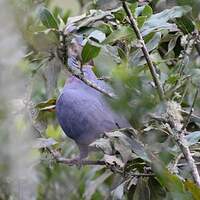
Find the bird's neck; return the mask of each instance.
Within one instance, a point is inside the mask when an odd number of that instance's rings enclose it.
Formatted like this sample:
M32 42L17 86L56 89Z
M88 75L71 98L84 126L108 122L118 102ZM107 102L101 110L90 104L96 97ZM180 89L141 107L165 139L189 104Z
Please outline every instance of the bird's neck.
M92 72L92 67L94 66L88 65L83 67L83 71L84 77L90 81L94 81L94 83L97 79L97 78L93 71ZM74 83L72 84L77 84L82 83L82 81L78 79L78 78L73 75L71 75L68 79L66 83L66 84L70 84Z

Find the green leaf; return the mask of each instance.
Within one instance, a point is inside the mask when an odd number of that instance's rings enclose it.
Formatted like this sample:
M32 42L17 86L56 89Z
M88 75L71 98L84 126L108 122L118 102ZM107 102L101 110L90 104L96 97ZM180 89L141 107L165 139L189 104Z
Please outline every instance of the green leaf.
M129 41L133 41L136 37L134 32L131 27L125 26L120 26L122 27L118 27L120 28L116 30L111 33L104 42L105 44L112 43L116 42L118 40L122 40L124 39Z
M154 200L160 200L164 199L165 195L165 188L162 187L159 182L156 178L157 177L150 177L148 181L148 183L150 190L151 199Z
M40 109L38 110L44 111L55 108L56 99L54 98L48 100L47 101L41 102L35 106L37 107L38 108Z
M200 139L200 131L196 131L191 133L190 134L185 136L185 138L187 141L189 146L196 144Z
M174 199L191 200L191 194L185 190L184 184L182 180L177 176L172 174L171 173L164 165L164 164L160 162L160 160L155 157L156 156L151 155L152 159L151 160L152 165L152 169L155 173L161 185L165 187L169 192L169 193L173 200Z
M97 30L96 30L91 33L90 34L88 37L88 38L92 39L92 38L96 40L100 43L104 41L106 37L105 35L106 34L101 31Z
M133 4L133 1L129 7L133 16L137 15L136 14L136 9L138 6L138 2L134 2Z
M57 32L54 31L56 30L50 29L46 29L46 30L38 32L35 32L32 39L31 43L35 49L41 52L43 51L47 51L52 48L57 46L56 45L59 43L59 40Z
M158 31L167 29L168 30L174 30L176 29L176 25L171 23L168 23L169 20L181 17L191 10L192 9L188 6L180 7L182 6L176 6L170 9L167 9L159 13L152 15L145 23L141 30L142 35L144 36L154 31Z
M142 65L143 63L141 63L143 56L144 56L142 51L140 50L142 49L139 49L137 50L132 53L131 52L130 58L131 64L134 66ZM158 47L159 44L161 39L161 33L159 32L157 34L156 32L152 38L151 40L146 43L146 46L149 52L153 50ZM146 61L143 62L145 63Z
M58 29L58 25L56 20L49 10L47 8L43 7L42 6L39 10L39 17L43 25L47 28L51 28Z
M99 30L106 34L107 35L111 34L112 30L112 29L111 25L104 23L101 24L97 27L98 29Z
M178 34L174 35L174 36L170 41L168 45L168 52L165 54L167 54L173 50L176 45L177 41L180 36L179 32Z
M142 16L146 16L148 19L153 13L153 12L152 8L148 5L147 4L142 12Z
M99 176L94 180L91 181L87 184L86 189L84 193L84 198L85 200L89 200L93 198L92 197L95 192L102 183L113 174L111 173L113 172L107 171L106 172Z
M195 26L193 22L189 17L185 16L182 17L177 19L176 19L178 27L182 30L184 34L187 34L193 32L195 28Z
M135 200L150 200L150 190L147 182L147 178L140 177L137 182L137 184L135 192L133 198Z
M125 64L126 62L127 64L128 60L126 53L122 50L124 49L118 48L117 51L118 49L118 54L121 59Z
M150 161L143 145L137 138L132 135L132 137L130 137L126 136L126 134L122 132L118 131L116 131L112 132L106 133L106 136L110 138L118 138L125 147L132 150L137 156L144 160L148 162ZM131 134L134 134L131 132L133 131L129 130L126 131L130 131Z
M137 17L137 23L139 28L141 28L144 24L147 18L146 16L141 16Z
M192 193L192 195L194 199L195 200L199 200L200 198L200 190L198 186L191 181L187 180L186 180L184 184L185 184L185 188Z
M46 134L48 138L52 138L57 140L58 139L61 137L59 125L58 127L54 127L53 125L48 125L47 129L46 130Z
M172 84L175 84L180 78L180 76L175 74L171 74L173 75L170 75L166 81L166 83L174 85Z
M84 64L88 62L92 59L98 56L99 53L101 49L100 46L97 46L93 45L94 43L92 45L92 43L89 39L85 45L84 45L81 56L82 56L82 64Z

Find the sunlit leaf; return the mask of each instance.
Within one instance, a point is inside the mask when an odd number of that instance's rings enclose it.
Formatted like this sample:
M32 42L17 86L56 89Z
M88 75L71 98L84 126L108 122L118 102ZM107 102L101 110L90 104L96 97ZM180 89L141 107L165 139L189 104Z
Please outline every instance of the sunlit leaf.
M48 125L47 129L46 130L46 136L49 138L57 139L60 138L61 134L60 133L60 128L59 127L55 127L52 125Z
M41 102L35 106L41 110L50 110L55 108L56 99L54 98L48 100L47 101Z
M159 13L152 15L145 23L141 30L142 35L144 36L148 34L153 31L159 31L164 29L171 30L175 30L177 25L170 23L167 22L171 19L177 18L182 16L191 10L191 8L187 6L183 7L177 6L170 9L167 9Z
M194 199L195 200L199 200L200 198L200 190L198 186L194 183L191 181L187 180L184 182L186 189L187 190L191 192Z
M131 27L125 26L121 26L120 28L114 31L108 36L104 42L105 44L112 43L113 43L118 40L122 40L125 39L129 41L131 40L132 41L136 38L135 34Z
M84 64L91 60L92 59L98 56L99 53L101 48L98 46L96 46L90 43L92 42L88 41L84 46L82 52L81 57L82 55L82 63Z
M148 19L153 13L153 12L152 8L148 5L146 5L142 12L142 16L146 16Z
M186 139L189 146L193 145L197 143L198 143L198 142L200 139L200 131L194 131L196 132L189 133L189 134L185 136L185 140Z
M94 31L91 33L90 34L88 37L89 38L93 39L92 38L96 40L100 43L104 41L106 37L105 35L106 34L98 30L96 30Z

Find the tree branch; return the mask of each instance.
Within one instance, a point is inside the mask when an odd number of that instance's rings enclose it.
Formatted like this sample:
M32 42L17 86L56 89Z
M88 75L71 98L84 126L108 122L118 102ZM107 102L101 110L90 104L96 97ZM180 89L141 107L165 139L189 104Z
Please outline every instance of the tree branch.
M95 160L97 161L91 160L82 160L81 163L81 165L106 165L106 162L102 160ZM56 160L58 161L56 162L60 163L72 166L73 165L77 165L77 164L72 162L72 159L60 158Z
M165 98L164 92L160 81L158 78L158 74L157 74L153 63L150 57L150 55L148 51L146 46L139 29L137 25L137 21L136 20L133 16L129 8L124 0L122 0L122 5L129 19L130 23L130 24L135 33L137 38L138 38L141 43L142 47L141 48L147 63L152 76L154 82L156 87L157 87L158 93L161 100L164 100Z
M67 65L65 65L68 71L74 76L85 83L86 84L91 87L105 95L111 98L116 99L117 97L116 95L103 89L96 84L85 78L83 74L79 73L71 68Z
M89 86L105 95L111 98L115 98L116 100L117 96L116 95L103 89L96 84L85 78L83 74L78 72L72 68L68 66L67 60L68 60L67 48L67 44L66 39L67 35L65 35L61 30L60 34L61 38L61 44L62 54L64 55L60 55L59 50L59 48L57 52L57 56L67 69L71 74Z
M200 123L200 117L196 115L192 114L190 114L190 112L183 110L181 110L181 113L188 116L189 114L190 116L190 120L194 120L195 122Z
M169 126L167 127L170 134L172 135L180 149L184 156L188 164L190 169L191 169L191 173L192 175L194 180L199 187L200 187L200 177L198 172L197 165L196 165L194 160L192 156L189 148L186 144L187 144L187 142L184 137L185 130L181 130L181 131L178 135L177 132L178 132L174 126L175 129L173 131Z

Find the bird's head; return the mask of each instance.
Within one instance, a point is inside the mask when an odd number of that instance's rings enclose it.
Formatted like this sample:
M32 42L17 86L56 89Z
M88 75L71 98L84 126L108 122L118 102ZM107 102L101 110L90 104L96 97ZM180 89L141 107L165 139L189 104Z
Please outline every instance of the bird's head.
M88 67L88 65L93 66L94 66L94 64L92 60L87 63L83 65L82 64L82 57L81 55L85 40L84 42L84 40L83 36L76 36L71 42L68 49L68 66L74 68L79 68L80 70L80 67L85 68L83 67Z

